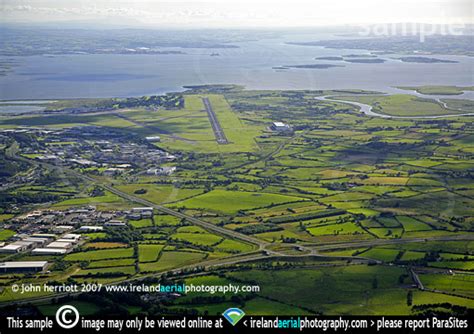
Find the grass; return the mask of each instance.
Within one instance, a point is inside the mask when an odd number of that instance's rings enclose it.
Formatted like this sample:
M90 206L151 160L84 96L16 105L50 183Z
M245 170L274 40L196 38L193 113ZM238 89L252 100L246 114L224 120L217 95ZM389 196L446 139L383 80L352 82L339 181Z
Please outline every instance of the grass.
M91 261L87 267L88 269L97 268L112 267L129 266L133 265L135 263L135 259L131 258L127 258L125 259L120 259L116 260L110 259L94 261Z
M429 263L429 266L440 268L456 269L461 270L470 270L468 271L474 270L474 261L441 261L439 262L433 262Z
M214 247L218 250L226 252L243 252L241 253L249 252L253 250L254 250L254 246L244 243L229 239L224 239L223 241L216 246Z
M0 241L5 241L7 240L16 234L16 232L12 230L5 229L1 229L0 232Z
M407 216L397 216L397 220L402 224L405 231L408 232L416 231L431 230L430 226L425 224L414 218Z
M158 204L174 202L200 194L204 191L198 188L194 189L180 188L168 185L146 184L140 183L142 184L134 184L118 185L116 188L132 195L137 196ZM136 194L135 191L142 189L146 190L146 194Z
M212 234L196 233L177 233L170 236L174 240L188 242L197 245L207 246L211 246L217 244L221 241L222 241L222 237L217 236Z
M128 258L133 256L133 248L120 248L118 249L112 249L98 250L82 252L72 253L67 255L64 259L67 261L89 261L109 259Z
M68 305L72 305L78 310L80 314L84 316L93 315L99 313L101 309L99 306L92 303L81 301L74 301L66 303ZM38 310L45 316L54 316L59 308L63 305L61 304L54 304L50 305L38 305Z
M131 275L135 274L135 266L121 266L117 267L97 268L91 269L87 269L81 270L75 274L73 275L76 276L87 276L91 275L102 274L119 273L123 275Z
M164 247L164 245L150 244L139 244L138 248L139 250L139 262L153 262L157 260L159 255L161 251Z
M306 229L310 234L314 236L327 235L352 234L365 234L364 230L353 223L347 222L349 223L334 224L317 227L311 227Z
M397 250L378 248L373 248L371 249L366 251L358 255L360 256L378 260L386 262L389 262L394 261L399 252Z
M441 86L425 85L427 86L409 87L397 87L399 88L407 90L414 90L421 94L428 95L460 95L465 91L469 90L473 90L473 87L468 87L446 86Z
M195 95L185 97L185 110L174 112L174 116L150 123L156 126L168 129L180 138L185 138L186 140L177 139L170 136L162 136L162 140L160 146L170 150L197 151L208 153L252 152L259 149L253 137L259 136L263 127L245 122L231 108L224 97L225 96L213 94ZM202 97L208 97L215 113L227 138L230 143L226 145L221 145L217 144L216 140L202 102ZM192 118L192 122L188 121Z
M472 298L474 297L474 276L469 274L460 274L458 273L454 275L438 274L419 274L419 277L425 287L429 289L437 290L446 292L452 294L459 295L467 297Z
M284 195L252 192L244 192L221 190L214 190L209 192L181 202L174 204L174 206L183 207L190 209L201 209L222 212L231 214L236 213L240 210L246 210L276 205L278 204L295 202L305 200L299 197L289 196Z
M124 243L114 242L90 242L84 245L85 248L99 249L118 248L127 247L128 245Z
M259 270L241 271L225 274L229 277L234 277L247 282L257 282L264 287L258 296L269 297L274 301L298 307L303 307L314 312L322 312L326 315L355 314L360 315L401 315L410 313L410 309L406 304L406 290L398 284L398 277L406 271L396 267L355 265L331 268L320 267L318 270L297 268L276 270ZM377 279L377 289L373 288L374 279Z
M129 221L129 224L135 228L142 228L149 227L153 226L153 221L152 223L151 219L142 219L140 220L133 220Z
M70 199L54 204L54 207L63 208L78 206L98 204L107 203L124 203L125 201L120 197L111 193L106 191L104 196L90 197L76 198Z
M153 272L162 271L178 267L200 261L205 257L205 253L192 252L163 251L160 258L157 262L142 263L139 265L140 269L140 272Z

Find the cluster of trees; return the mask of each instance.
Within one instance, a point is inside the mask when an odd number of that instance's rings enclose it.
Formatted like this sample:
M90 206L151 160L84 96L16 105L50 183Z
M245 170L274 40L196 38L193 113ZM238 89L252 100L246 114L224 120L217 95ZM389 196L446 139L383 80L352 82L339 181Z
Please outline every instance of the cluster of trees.
M127 225L122 227L117 228L117 227L105 229L105 231L107 234L105 238L96 239L98 241L117 242L121 242L129 244L135 241L143 240L143 237L141 233Z
M169 95L157 96L159 95L126 98L118 98L98 100L80 105L71 107L61 107L56 109L46 110L46 112L55 112L59 111L76 112L92 112L103 111L127 108L140 108L138 107L156 109L161 107L168 109L182 109L184 106L184 99L182 95L178 94L167 94Z
M274 224L270 223L266 223L262 224L259 224L246 226L237 228L236 231L245 234L249 235L254 234L269 232L279 231L283 230L283 228Z
M60 201L60 196L48 193L41 193L20 192L16 193L0 193L0 202L4 205L10 204L23 205L38 203L55 202Z

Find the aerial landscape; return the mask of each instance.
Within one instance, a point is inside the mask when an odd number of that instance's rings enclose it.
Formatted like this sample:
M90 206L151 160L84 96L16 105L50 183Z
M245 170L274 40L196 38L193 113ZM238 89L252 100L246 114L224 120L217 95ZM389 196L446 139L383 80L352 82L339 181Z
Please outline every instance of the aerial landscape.
M23 23L36 8L18 10L15 1L6 1L0 13L0 312L5 323L8 316L53 317L62 305L72 305L83 316L221 316L226 309L239 308L248 316L348 316L473 317L474 306L474 29L467 23L460 34L433 33L420 39L417 33L366 36L357 24L278 27L203 27L176 29L142 26L83 26L49 20L48 12L58 1L38 9L46 22ZM174 287L160 293L137 289L143 287ZM219 290L229 286L237 290L225 293ZM199 287L189 292L180 288Z

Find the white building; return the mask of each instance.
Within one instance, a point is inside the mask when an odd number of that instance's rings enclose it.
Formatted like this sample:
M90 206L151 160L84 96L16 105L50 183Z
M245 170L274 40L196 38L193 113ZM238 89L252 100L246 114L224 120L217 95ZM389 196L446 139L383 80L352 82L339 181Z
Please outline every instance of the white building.
M32 251L31 253L35 255L62 255L67 253L68 251L67 249L53 248L37 248L33 250Z
M62 239L65 239L77 241L81 238L81 235L80 234L76 234L68 233L70 234L66 234L62 236Z
M73 243L71 242L62 242L58 240L59 241L55 241L47 245L46 248L54 248L65 249L69 249L73 247Z
M275 131L281 132L290 131L291 129L291 128L288 124L281 122L273 122L271 126L271 129Z
M160 140L160 136L147 136L146 139L147 141L152 142L160 142L161 138Z
M12 261L10 262L6 262L0 263L0 272L6 273L11 272L37 272L45 270L46 267L48 263L47 261L30 261L18 262Z
M0 248L0 253L18 253L22 251L25 251L28 247L24 245L14 244L10 244Z
M103 227L101 226L82 226L78 229L81 231L89 232L98 231L102 231L103 229Z

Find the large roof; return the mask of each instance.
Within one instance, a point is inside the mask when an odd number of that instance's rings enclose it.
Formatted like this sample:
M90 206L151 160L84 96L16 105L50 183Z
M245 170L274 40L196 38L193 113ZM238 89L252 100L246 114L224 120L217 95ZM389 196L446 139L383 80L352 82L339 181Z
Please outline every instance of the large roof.
M0 268L28 268L43 267L49 262L45 261L12 261L10 262L6 262L0 263Z

